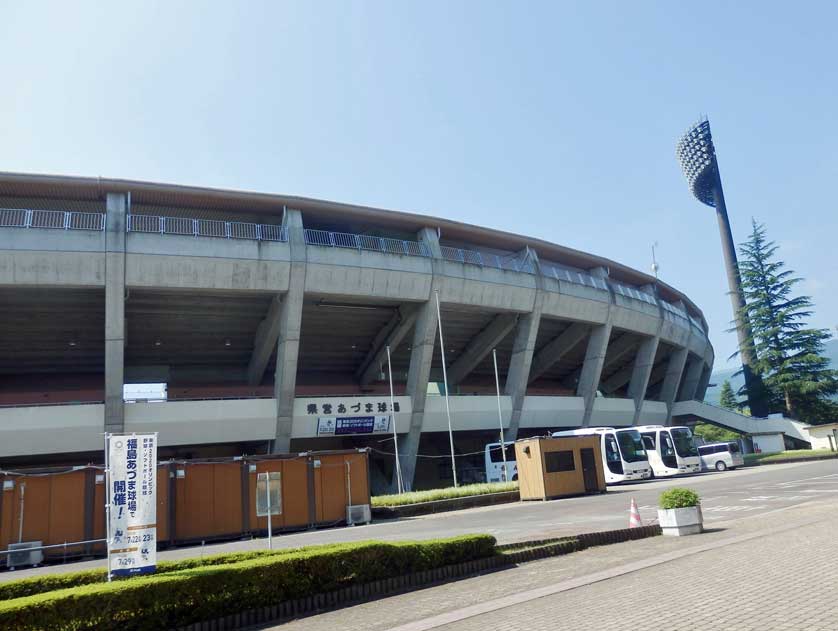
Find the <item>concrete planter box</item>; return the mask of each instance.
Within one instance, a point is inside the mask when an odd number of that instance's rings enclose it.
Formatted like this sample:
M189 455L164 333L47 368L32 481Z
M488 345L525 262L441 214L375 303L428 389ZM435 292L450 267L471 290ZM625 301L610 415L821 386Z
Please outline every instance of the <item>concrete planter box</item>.
M663 535L672 536L682 536L703 533L703 519L700 505L692 507L671 509L658 509L659 524L661 527Z

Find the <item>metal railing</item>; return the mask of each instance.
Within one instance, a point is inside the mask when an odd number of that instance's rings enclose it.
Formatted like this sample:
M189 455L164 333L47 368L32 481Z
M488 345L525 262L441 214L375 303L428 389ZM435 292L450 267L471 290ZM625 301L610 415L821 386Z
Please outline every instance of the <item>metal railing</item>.
M304 229L304 238L307 245L342 248L349 249L373 251L391 254L426 257L430 257L430 250L425 243L376 236L327 231L312 229Z
M0 227L31 228L102 231L105 226L105 213L99 213L40 210L13 209L0 209Z
M614 282L611 283L611 284L615 292L625 297L645 302L656 307L657 303L655 297L648 293L639 290L633 287Z
M176 217L130 214L127 218L127 232L168 234L175 235L250 240L288 242L287 230L284 226L252 223L246 222L234 222Z
M540 263L543 275L559 280L590 287L604 291L608 291L608 284L604 279L595 277L589 274L563 268L547 263Z
M467 249L441 245L440 248L443 259L455 262L510 271L535 274L535 266L531 260L521 260L516 257L505 257L495 254L485 253Z

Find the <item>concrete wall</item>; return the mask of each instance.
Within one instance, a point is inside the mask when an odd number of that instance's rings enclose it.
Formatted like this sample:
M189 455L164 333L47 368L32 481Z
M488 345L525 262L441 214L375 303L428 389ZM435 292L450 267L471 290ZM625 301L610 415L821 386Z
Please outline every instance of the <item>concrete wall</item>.
M757 453L773 453L785 451L785 446L782 434L778 433L779 434L767 434L753 435L752 440L753 438L754 451Z
M635 405L633 399L613 398L597 397L594 402L593 410L590 422L590 426L622 427L632 425L635 412Z
M496 396L449 396L453 431L480 430L486 430L499 429L499 425ZM448 432L448 426L444 396L428 396L425 403L423 431ZM512 402L510 396L501 396L501 410L504 422L504 428L508 428L512 410Z
M88 405L66 405L4 408L0 409L0 457L54 453L94 451L103 449L104 404L90 404Z
M667 406L665 402L657 401L644 400L641 407L641 411L637 425L665 425L668 415Z
M584 397L538 396L526 396L524 402L521 418L521 428L544 428L577 427L582 425L585 411Z
M267 441L273 439L276 425L276 404L274 399L239 399L241 400L208 401L140 402L125 405L125 432L159 432L159 442L160 446L258 441Z

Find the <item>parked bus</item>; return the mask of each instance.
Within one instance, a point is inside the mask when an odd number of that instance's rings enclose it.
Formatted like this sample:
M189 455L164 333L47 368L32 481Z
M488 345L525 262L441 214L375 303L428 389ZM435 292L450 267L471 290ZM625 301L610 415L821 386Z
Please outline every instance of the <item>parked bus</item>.
M586 436L597 435L601 436L601 450L606 484L615 484L625 481L647 479L651 477L652 472L648 458L639 432L633 428L618 429L610 428L582 428L582 429L562 431L551 433L555 437Z
M698 453L701 461L702 469L707 470L714 469L718 471L722 471L744 465L744 458L738 443L736 442L726 442L722 443L713 443L698 446Z
M503 469L504 461L500 448L500 442L485 445L485 460L486 482L504 482ZM506 450L507 472L506 481L516 481L518 478L514 442L505 442Z
M699 455L690 429L684 426L666 427L659 425L635 427L640 432L648 458L655 476L669 476L699 472L701 467Z

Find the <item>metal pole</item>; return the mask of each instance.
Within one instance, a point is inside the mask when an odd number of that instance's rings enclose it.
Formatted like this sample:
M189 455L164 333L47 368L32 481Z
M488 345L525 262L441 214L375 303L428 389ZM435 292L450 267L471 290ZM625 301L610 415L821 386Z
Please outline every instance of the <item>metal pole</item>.
M266 482L267 504L267 517L268 539L268 545L269 549L272 549L272 514L270 488L270 472L266 472Z
M348 506L352 506L351 495L351 461L345 461L347 472L347 494Z
M104 439L104 457L105 469L104 473L105 483L105 498L106 502L105 506L106 522L106 550L107 572L107 581L111 582L112 578L111 571L110 549L112 541L111 536L111 504L110 500L111 496L110 489L111 483L110 479L109 458L109 440L110 434L106 433Z
M448 427L451 457L453 479L455 488L458 487L454 450L453 435L450 410L445 353L440 307L439 294L439 290L435 289L436 306L438 319L443 375L445 391L445 399Z
M496 349L493 349L493 358L496 384L498 413L500 433L500 446L503 459L503 481L508 483L507 464L504 436L503 420L501 408L501 398L499 384L499 379L497 362Z
M25 494L25 482L20 483L20 497L19 520L19 532L18 543L22 542L25 502L24 498Z
M390 391L390 412L394 445L394 452L396 472L397 482L397 489L399 494L403 494L403 483L400 465L400 461L398 449L398 443L395 414L394 397L394 390L392 372L392 367L390 351L390 347L388 344L386 348L388 367Z
M723 192L718 164L716 170L716 179L713 194L728 281L730 301L734 312L734 318L743 368L743 375L746 385L749 406L753 416L766 418L768 411L762 392L761 378L752 369L755 353L751 340L752 334L748 316L745 312L746 303L742 289L736 252Z

